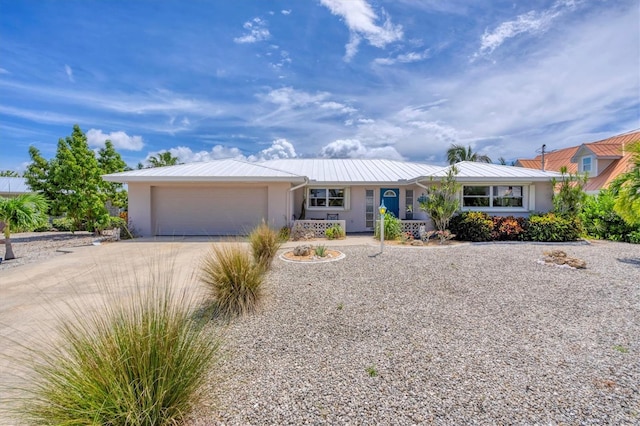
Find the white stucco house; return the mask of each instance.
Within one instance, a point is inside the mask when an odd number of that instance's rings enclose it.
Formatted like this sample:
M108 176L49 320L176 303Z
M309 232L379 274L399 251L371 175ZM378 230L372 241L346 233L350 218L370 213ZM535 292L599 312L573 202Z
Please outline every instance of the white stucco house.
M389 211L410 225L428 224L428 217L419 208L419 200L431 183L446 175L448 167L380 159L285 159L256 162L229 159L129 171L102 176L106 181L127 183L129 198L129 220L137 232L144 236L177 235L244 235L263 220L277 228L302 220L314 222L320 226L338 220L348 232L373 232L379 204L383 202ZM551 209L552 186L551 181L558 173L515 167L462 161L456 165L459 171L457 181L463 185L460 195L462 210L481 210L496 215L528 216L532 211L547 211Z

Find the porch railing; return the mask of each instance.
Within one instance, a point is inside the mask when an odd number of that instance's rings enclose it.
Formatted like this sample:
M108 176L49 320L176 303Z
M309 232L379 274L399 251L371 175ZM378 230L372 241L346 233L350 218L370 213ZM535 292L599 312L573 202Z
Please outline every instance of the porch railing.
M335 224L340 225L345 232L347 231L346 226L346 220L295 220L293 225L295 229L301 227L305 230L313 231L316 237L325 237L325 231L330 227Z

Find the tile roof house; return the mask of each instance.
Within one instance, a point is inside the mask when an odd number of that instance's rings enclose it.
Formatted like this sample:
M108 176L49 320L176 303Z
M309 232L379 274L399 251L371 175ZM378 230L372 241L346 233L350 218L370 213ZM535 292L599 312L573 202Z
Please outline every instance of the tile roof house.
M549 152L544 154L544 165L542 154L532 159L520 159L516 160L516 166L533 169L559 171L561 167L566 166L569 173L588 173L588 180L584 190L588 193L597 193L600 189L607 188L611 181L621 174L629 170L632 166L633 153L629 152L626 148L632 144L640 141L640 131L633 131L596 142L585 143L581 145Z
M433 180L438 181L450 168L419 163L376 159L284 159L255 162L228 159L130 171L102 176L107 181L128 183L129 218L134 229L142 236L223 235L245 234L263 220L275 227L287 226L302 219L322 224L337 219L348 232L367 232L373 230L379 205L383 202L390 212L409 223L425 224L428 220L424 212L419 211L419 200ZM459 196L463 210L482 210L494 214L527 216L531 211L545 211L550 209L552 192L551 181L559 173L482 163L464 162L456 164L459 170L456 180L464 186Z

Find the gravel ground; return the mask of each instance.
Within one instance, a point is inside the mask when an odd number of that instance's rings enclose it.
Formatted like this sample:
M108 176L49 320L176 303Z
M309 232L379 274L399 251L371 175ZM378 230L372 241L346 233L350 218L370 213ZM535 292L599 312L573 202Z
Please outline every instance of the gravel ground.
M66 249L80 246L91 245L95 238L91 233L85 232L43 232L35 233L22 233L12 234L11 238L12 246L16 259L10 260L3 260L0 264L0 270L2 270L44 260L51 257L64 254ZM4 239L0 239L0 257L4 258L5 254Z
M198 412L191 425L328 424L640 424L640 245L598 242L590 245L473 244L439 248L386 247L384 254L376 256L376 247L339 247L346 255L345 260L321 264L292 264L277 259L267 281L270 294L261 313L234 321L227 330L227 356L210 380L211 404ZM539 264L545 250L561 249L588 262L586 271Z

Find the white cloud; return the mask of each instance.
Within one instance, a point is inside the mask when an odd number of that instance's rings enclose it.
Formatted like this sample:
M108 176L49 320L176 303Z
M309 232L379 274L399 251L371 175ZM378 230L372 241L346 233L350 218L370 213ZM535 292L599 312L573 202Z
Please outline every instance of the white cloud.
M3 68L0 68L0 74L9 74L11 73L7 70Z
M418 62L429 58L430 54L429 49L419 52L410 52L405 54L401 54L393 58L378 58L374 60L374 63L381 65L392 65L396 63L407 63Z
M330 95L326 92L319 92L315 94L311 94L303 91L296 90L290 87L283 87L285 88L276 89L269 92L266 96L267 100L273 103L287 107L297 107L319 102L325 99Z
M184 146L180 146L157 152L149 152L145 159L145 163L151 157L157 155L158 153L168 151L182 163L203 162L230 158L252 162L283 158L296 158L297 154L292 143L284 139L277 139L272 142L271 146L257 153L245 156L239 148L235 147L228 147L221 145L216 145L209 151L204 150L195 152L188 147Z
M247 31L244 35L240 37L234 38L234 42L242 44L247 43L254 43L266 40L270 37L270 33L267 27L267 22L257 17L252 20L244 23L243 28Z
M281 14L286 15L290 15L292 11L291 9L287 10L281 10Z
M503 22L490 32L486 30L482 37L480 51L476 53L475 57L492 53L497 48L503 44L507 39L512 38L524 33L530 33L534 34L546 31L554 20L570 9L574 9L576 5L575 1L567 0L569 1L558 1L550 8L541 12L533 11L517 16L515 20Z
M291 143L285 139L275 139L270 147L262 150L256 155L252 155L248 157L248 161L258 161L278 159L285 159L296 158L297 154L294 147L292 143Z
M392 24L390 19L383 10L381 13L384 17L384 22L380 25L376 24L379 18L366 0L321 0L321 3L329 9L332 14L342 17L351 33L349 41L346 46L345 60L349 61L357 52L360 41L364 38L374 47L383 48L388 44L402 39L403 35L402 26Z
M125 132L121 131L112 132L108 134L103 133L102 130L93 128L86 132L88 144L93 147L103 147L106 140L111 140L115 148L119 149L135 151L139 151L143 148L144 144L143 140L141 136L128 136Z
M65 64L65 72L70 82L74 82L73 70L72 69L69 65Z
M393 160L403 160L403 158L394 147L390 146L374 147L365 146L360 140L354 139L338 139L322 147L320 155L325 158L381 158Z

